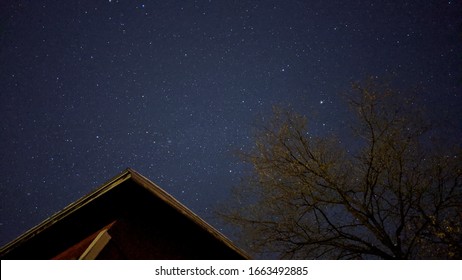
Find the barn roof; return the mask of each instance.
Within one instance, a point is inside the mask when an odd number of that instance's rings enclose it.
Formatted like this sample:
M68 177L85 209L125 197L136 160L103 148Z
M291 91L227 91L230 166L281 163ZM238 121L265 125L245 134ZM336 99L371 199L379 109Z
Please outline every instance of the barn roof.
M73 215L85 206L100 200L107 194L119 188L130 188L134 189L139 188L145 190L155 198L159 199L203 230L209 234L211 238L215 239L244 259L250 258L247 254L235 245L225 236L198 216L168 193L151 181L139 173L132 169L128 168L120 174L92 192L72 203L63 209L29 230L17 238L0 249L0 257L2 258L15 249L22 246L43 232L47 231L55 225Z

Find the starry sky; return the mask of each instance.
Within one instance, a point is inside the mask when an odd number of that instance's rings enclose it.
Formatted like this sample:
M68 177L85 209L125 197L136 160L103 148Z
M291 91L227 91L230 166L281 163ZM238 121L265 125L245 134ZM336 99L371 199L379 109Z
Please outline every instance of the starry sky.
M229 197L231 187L237 184L246 168L235 155L236 151L249 149L252 144L252 127L260 117L270 116L273 104L292 105L297 111L315 116L311 123L313 134L335 133L343 135L348 118L347 108L339 94L348 90L352 82L371 76L392 80L400 86L417 88L436 119L442 115L456 120L461 127L462 60L462 2L458 1L285 0L201 0L167 1L93 0L56 1L46 0L1 0L0 5L0 168L0 246L4 244L57 211L96 188L128 167L133 168L156 183L200 216L213 224L213 207Z

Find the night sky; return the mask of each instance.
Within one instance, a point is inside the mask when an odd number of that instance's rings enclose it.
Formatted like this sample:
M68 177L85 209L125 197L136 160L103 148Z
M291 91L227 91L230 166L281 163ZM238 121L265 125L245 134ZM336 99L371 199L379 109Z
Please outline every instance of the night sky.
M261 116L270 116L273 104L292 105L298 112L315 116L311 123L312 133L322 135L333 132L343 136L349 118L341 94L349 89L351 82L363 80L369 76L393 80L396 85L418 89L435 120L443 116L455 120L461 120L462 66L462 1L367 1L361 0L315 1L270 0L254 1L180 1L76 0L72 1L2 0L0 4L0 113L1 119L0 146L0 245L4 244L57 211L96 188L129 166L149 178L207 221L214 224L213 209L220 202L226 200L246 168L235 155L235 151L249 149L252 144L252 127Z

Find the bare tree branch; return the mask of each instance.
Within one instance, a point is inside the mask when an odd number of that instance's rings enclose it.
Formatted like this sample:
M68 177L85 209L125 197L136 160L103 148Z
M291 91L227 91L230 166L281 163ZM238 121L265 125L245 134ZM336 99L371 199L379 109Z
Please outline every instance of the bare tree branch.
M394 90L367 80L364 86L355 83L349 102L353 112L357 117L357 123L353 129L358 141L361 145L356 154L347 152L333 136L318 138L308 134L307 119L291 110L275 108L273 120L255 134L255 148L241 156L253 167L253 172L236 191L239 205L232 204L220 215L228 222L240 228L241 238L251 251L258 254L276 254L282 258L381 258L385 259L422 258L462 258L462 172L460 147L442 152L431 149L425 136L431 127L411 99L403 98Z

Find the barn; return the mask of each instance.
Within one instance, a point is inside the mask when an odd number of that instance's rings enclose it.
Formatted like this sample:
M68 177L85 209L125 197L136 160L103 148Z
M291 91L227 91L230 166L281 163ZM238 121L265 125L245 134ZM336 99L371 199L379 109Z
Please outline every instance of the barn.
M172 260L182 259L195 260L216 259L220 260L237 259L249 259L249 256L218 231L154 183L132 169L128 169L123 172L92 192L71 204L17 238L0 249L0 259L102 259L153 260L157 259Z

